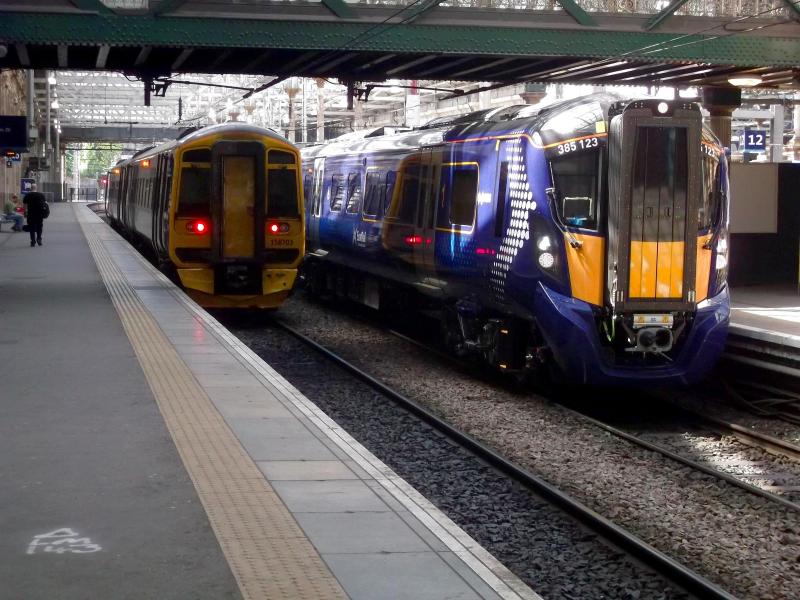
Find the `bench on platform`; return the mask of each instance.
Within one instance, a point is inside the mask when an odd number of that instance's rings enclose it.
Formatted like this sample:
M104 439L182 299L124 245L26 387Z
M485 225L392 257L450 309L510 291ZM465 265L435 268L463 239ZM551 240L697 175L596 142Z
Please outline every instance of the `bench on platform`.
M0 214L0 231L2 231L2 226L5 224L9 224L13 227L14 223L15 225L15 220L10 218L7 218L4 214Z

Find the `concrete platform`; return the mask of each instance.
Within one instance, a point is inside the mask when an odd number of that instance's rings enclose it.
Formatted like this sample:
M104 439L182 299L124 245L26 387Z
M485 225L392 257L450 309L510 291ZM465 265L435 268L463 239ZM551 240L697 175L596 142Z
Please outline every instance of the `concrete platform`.
M791 285L781 286L757 286L732 288L731 293L732 302L731 321L728 345L731 350L744 350L751 354L762 355L766 360L775 358L800 365L800 295L798 287Z
M0 233L0 357L3 373L0 431L0 598L301 598L408 599L539 598L447 518L155 270L85 206L56 204L44 227L44 246L31 248L26 234Z

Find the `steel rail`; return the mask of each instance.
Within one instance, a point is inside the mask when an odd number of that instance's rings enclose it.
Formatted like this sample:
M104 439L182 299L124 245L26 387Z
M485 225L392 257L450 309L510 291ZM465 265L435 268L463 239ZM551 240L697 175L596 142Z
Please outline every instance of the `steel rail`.
M800 505L794 502L741 480L732 475L707 466L684 457L662 446L648 441L603 422L566 406L560 405L566 411L610 433L615 436L667 457L688 467L724 481L745 491L782 505L793 510L800 511Z
M736 597L617 525L536 475L513 463L471 436L457 429L414 401L402 395L317 342L277 318L274 323L339 366L370 386L496 468L505 475L512 478L573 517L609 541L686 591L700 598L732 600Z

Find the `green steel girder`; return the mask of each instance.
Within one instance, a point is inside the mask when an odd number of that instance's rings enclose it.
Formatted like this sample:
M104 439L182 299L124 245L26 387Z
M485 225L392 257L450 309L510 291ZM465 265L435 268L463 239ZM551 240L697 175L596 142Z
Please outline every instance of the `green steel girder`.
M800 15L800 0L784 0L784 3L788 5L788 7L792 10L794 14L794 18L797 19Z
M671 0L673 1L647 22L644 28L649 31L657 27L671 16L681 7L689 1L687 0Z
M575 21L584 26L597 26L597 22L573 0L555 0Z
M674 34L640 31L566 30L499 27L401 25L386 29L375 35L366 32L374 27L373 23L248 20L209 18L182 18L165 16L104 14L84 15L64 14L5 13L0 21L0 42L43 45L142 46L275 49L319 51L347 49L374 52L529 56L534 57L560 56L568 57L619 58L657 62L700 62L713 65L797 67L800 63L800 43L796 37L727 36L721 37L694 35L682 37L680 43L670 44Z
M323 5L324 5L334 14L338 17L344 19L351 19L355 18L355 12L342 0L321 0Z

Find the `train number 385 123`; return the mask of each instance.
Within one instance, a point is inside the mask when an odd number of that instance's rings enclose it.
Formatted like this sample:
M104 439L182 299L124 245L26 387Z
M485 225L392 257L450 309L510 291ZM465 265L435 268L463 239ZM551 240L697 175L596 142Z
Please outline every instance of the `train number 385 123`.
M598 147L599 142L597 137L591 137L589 138L566 141L563 143L557 145L557 154L562 155L579 150L590 149L588 148Z

